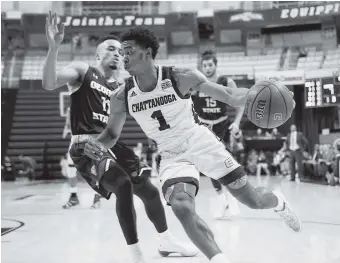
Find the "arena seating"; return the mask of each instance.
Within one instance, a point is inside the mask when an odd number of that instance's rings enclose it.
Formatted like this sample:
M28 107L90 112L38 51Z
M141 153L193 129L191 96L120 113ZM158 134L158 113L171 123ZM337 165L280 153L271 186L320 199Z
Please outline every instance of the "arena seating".
M231 53L223 52L218 53L219 63L219 71L224 72L228 72L228 74L243 74L252 75L254 74L254 70L262 72L263 71L272 71L278 69L281 53L281 49L273 49L267 51L267 54L263 55L253 55L245 56L244 52L235 52Z
M316 47L307 47L306 49L305 47L306 53L306 57L301 57L298 59L297 68L298 69L317 69L322 67L322 63L324 55L324 52L321 50L316 50Z
M24 59L22 72L21 79L27 80L30 79L42 79L42 75L43 65L46 55L46 52L38 51L40 52L27 52ZM64 67L69 63L71 62L71 58L70 54L61 54L58 56L57 69L58 70Z
M37 164L37 180L43 176L44 160L44 148L47 142L47 152L45 157L48 162L49 179L61 177L59 164L61 156L66 153L69 145L69 139L62 139L62 133L65 122L64 118L60 116L59 107L59 94L60 90L50 91L46 91L42 89L38 91L19 90L15 107L11 133L9 140L7 155L16 161L19 154L30 156L36 160ZM147 146L147 140L144 134L133 118L129 116L124 127L121 139L123 142L132 147L141 142ZM63 87L62 91L67 91Z
M323 63L323 68L340 68L340 45L336 48L338 49L329 50L325 51L325 59Z

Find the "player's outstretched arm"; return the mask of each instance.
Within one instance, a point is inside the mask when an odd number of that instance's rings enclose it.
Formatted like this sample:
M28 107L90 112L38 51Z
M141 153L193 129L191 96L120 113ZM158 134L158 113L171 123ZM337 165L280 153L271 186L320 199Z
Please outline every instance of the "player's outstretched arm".
M46 19L46 25L45 25L47 41L48 41L49 47L48 53L44 63L43 69L43 73L42 84L43 88L47 90L53 90L58 88L68 83L72 86L76 86L77 82L81 82L82 78L88 67L88 65L84 63L76 62L72 63L60 71L56 73L56 67L59 47L63 40L64 36L64 24L57 24L57 14L55 13L52 15L50 11Z
M240 107L245 105L247 95L249 90L244 88L238 88L236 89L228 87L209 81L202 73L197 70L192 70L175 68L173 69L175 80L177 83L178 88L182 95L190 94L194 91L199 91L204 93L210 96L214 99L235 107Z
M125 103L125 94L124 86L122 86L111 96L110 103L110 113L107 125L103 132L98 136L96 140L90 141L86 144L84 152L88 156L93 159L99 159L103 151L106 151L114 146L119 138L123 128L126 118L127 113Z

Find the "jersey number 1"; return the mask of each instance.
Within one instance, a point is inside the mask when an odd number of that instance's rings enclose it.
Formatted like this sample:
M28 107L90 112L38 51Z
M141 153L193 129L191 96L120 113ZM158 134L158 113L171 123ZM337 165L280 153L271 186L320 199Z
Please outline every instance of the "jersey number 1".
M155 119L156 121L157 119L160 125L159 130L162 131L170 128L170 125L168 124L167 123L161 111L162 110L158 110L152 113L151 118Z

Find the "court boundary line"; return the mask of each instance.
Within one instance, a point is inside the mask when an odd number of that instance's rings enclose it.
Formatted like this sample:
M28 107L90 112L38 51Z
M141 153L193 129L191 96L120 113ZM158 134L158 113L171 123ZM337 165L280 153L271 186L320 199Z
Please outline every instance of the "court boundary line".
M5 220L12 221L19 223L19 226L18 226L14 228L12 228L2 233L1 232L1 236L3 236L10 233L11 232L12 232L24 226L26 224L23 222L18 220L5 218L1 218L1 220Z

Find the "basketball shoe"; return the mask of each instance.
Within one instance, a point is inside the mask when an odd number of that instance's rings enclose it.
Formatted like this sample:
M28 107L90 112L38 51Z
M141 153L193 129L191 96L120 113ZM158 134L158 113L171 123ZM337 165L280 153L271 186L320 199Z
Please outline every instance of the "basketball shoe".
M95 194L94 197L93 203L90 208L93 209L99 209L101 205L101 201L100 200L101 196L99 194Z
M224 190L221 190L217 192L217 197L211 199L211 207L214 207L214 211L213 212L214 218L218 219L223 218L226 214L227 210L229 209L229 205L225 194L223 191Z
M70 196L70 197L67 203L61 207L64 209L69 209L75 206L79 205L80 202L79 201L77 194L73 193Z
M301 222L300 221L297 215L292 209L288 202L285 199L285 198L281 192L277 191L273 191L273 192L283 203L283 208L278 210L276 209L273 210L285 221L286 225L296 232L300 232L302 228Z
M199 250L192 244L182 242L173 236L171 234L168 230L163 233L159 234L159 239L160 241L158 250L160 255L164 257L165 257L172 253L178 253L183 256L186 257L192 257L198 254Z

